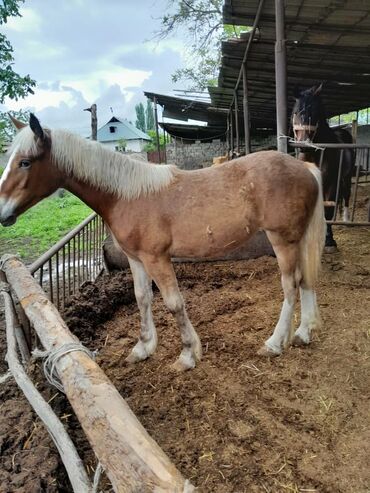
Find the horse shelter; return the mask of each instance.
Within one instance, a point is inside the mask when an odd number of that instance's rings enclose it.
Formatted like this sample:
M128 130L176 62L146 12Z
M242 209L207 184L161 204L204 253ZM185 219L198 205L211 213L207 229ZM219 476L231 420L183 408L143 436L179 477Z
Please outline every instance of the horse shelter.
M224 0L224 23L253 26L250 33L223 43L218 87L209 87L210 103L187 102L188 110L212 117L213 130L203 131L205 139L224 134L228 155L250 154L252 134L276 130L278 150L294 154L299 149L315 147L323 160L325 149L340 148L340 170L345 148L357 151L349 221L338 221L339 191L336 196L334 218L330 222L338 228L339 252L325 258L318 298L325 324L308 348L292 348L281 358L260 360L255 350L268 333L279 306L279 275L274 258L247 253L242 260L220 258L215 262L177 262L175 268L193 323L202 336L204 358L194 370L176 375L166 365L179 348L172 319L160 305L158 292L154 292L154 308L162 346L156 355L134 366L125 364L122 357L133 346L139 322L131 276L126 270L109 275L103 273L102 243L106 232L99 216L92 215L28 269L10 254L3 257L0 289L5 303L6 333L2 339L10 372L35 411L29 411L9 379L2 381L3 436L0 447L4 456L0 492L53 491L182 492L199 491L221 493L297 492L364 493L370 488L368 460L370 437L369 408L369 315L366 306L370 298L368 183L370 143L341 144L294 142L289 116L294 104L293 92L296 85L311 87L325 80L323 94L328 118L370 107L370 7L363 0ZM184 103L149 92L152 100L181 113ZM44 423L61 456L60 460L40 422ZM66 394L68 401L42 378L43 369L48 381ZM45 360L42 368L33 357L30 371L31 352ZM356 143L357 122L352 125L352 135ZM168 126L170 132L185 132L182 128ZM41 344L45 351L33 351Z

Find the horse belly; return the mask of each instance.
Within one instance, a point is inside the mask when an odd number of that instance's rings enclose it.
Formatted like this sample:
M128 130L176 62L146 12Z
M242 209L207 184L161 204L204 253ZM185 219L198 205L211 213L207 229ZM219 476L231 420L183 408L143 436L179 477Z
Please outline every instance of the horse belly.
M246 210L235 210L226 209L214 211L214 213L207 215L201 214L197 217L193 215L187 216L186 220L180 222L174 226L172 235L171 256L177 257L198 258L212 259L228 253L244 245L255 232L257 228L248 218L249 216L245 211Z

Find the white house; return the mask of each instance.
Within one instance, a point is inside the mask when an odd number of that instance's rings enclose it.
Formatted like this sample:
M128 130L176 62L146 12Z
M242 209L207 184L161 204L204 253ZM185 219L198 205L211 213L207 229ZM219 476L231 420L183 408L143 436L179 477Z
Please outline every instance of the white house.
M126 151L141 152L146 144L152 139L146 134L127 121L126 119L113 116L107 123L98 129L97 134L97 141L113 150L117 150L120 146L120 142L123 138L127 144L125 149Z

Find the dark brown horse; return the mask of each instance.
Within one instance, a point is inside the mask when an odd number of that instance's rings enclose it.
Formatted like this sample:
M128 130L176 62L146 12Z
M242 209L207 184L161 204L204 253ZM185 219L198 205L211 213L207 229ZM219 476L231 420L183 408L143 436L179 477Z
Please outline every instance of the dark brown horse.
M295 140L299 142L322 143L353 143L351 134L343 129L334 129L330 128L327 121L324 106L320 94L322 89L322 85L301 91L296 87L294 94L296 101L292 114L292 124ZM325 149L321 166L324 200L334 202L336 199L336 195L340 157L340 149ZM349 221L349 202L351 191L351 182L355 161L355 151L346 148L343 152L342 169L339 193L339 203L344 200L343 221ZM299 158L305 161L309 161L319 165L321 157L321 151L313 146L312 150L305 148L300 154ZM328 225L325 245L327 251L336 251L336 245L333 235L331 225ZM333 220L334 207L325 207L325 216L327 220Z
M295 344L309 344L312 329L320 325L315 290L315 283L320 265L325 229L320 172L312 163L302 163L290 156L273 151L252 154L218 166L200 170L184 171L169 165L153 165L107 149L97 143L88 141L65 131L44 129L35 116L31 115L29 127L15 120L20 131L14 140L9 161L0 182L0 222L6 226L12 225L20 214L59 188L65 188L79 197L101 215L111 231L116 244L126 253L133 274L135 293L141 316L141 336L128 358L129 362L141 361L153 354L157 345L157 336L151 309L153 279L157 285L168 308L175 317L181 333L183 348L174 368L181 370L194 367L201 356L200 340L188 317L171 262L171 257L188 257L217 258L244 244L258 229L264 229L273 247L281 270L284 299L280 316L272 336L264 343L260 355L279 355L291 340L291 330L296 298L299 288L302 308L300 325L295 334Z

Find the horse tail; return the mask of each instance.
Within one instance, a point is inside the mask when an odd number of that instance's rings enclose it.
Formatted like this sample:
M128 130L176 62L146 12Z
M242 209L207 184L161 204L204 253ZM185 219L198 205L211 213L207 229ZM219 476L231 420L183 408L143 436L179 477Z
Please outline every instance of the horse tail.
M322 188L321 173L314 163L304 162L305 167L313 174L317 181L318 185L318 193L316 203L311 217L300 243L300 266L304 281L308 288L313 288L317 280L321 264L321 258L325 242L326 228L326 224L324 214L324 208Z

